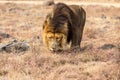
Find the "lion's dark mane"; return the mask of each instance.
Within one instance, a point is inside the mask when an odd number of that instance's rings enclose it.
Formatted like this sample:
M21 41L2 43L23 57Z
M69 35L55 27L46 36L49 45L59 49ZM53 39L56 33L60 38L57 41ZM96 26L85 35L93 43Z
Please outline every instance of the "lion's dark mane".
M69 44L71 37L70 35L72 35L71 26L71 21L70 20L73 13L69 7L65 4L61 3L59 3L55 5L53 9L53 16L51 20L52 28L53 26L56 31L58 27L64 27L62 26L66 23L68 23L68 34L67 41Z

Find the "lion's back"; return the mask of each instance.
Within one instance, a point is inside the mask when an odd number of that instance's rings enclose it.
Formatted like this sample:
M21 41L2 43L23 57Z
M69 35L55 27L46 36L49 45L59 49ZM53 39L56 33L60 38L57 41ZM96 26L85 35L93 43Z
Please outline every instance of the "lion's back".
M79 25L80 26L84 26L84 25L86 18L86 13L84 9L80 6L76 5L71 5L69 6L73 13L74 14L71 18L73 25L74 26Z

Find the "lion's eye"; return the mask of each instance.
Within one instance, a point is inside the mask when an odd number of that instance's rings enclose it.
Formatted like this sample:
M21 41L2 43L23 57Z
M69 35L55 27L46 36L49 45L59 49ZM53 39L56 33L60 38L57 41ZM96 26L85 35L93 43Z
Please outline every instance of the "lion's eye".
M52 37L48 37L49 40L52 40L54 38Z
M59 41L63 38L60 37L56 37L56 40Z

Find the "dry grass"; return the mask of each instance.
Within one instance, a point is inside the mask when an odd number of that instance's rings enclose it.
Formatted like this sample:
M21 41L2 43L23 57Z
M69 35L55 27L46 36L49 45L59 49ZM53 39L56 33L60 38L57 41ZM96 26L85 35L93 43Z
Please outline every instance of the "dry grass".
M0 80L120 80L120 35L119 37L120 31L120 8L111 7L93 6L83 6L85 9L87 13L87 19L83 37L82 44L81 43L82 50L80 51L75 50L73 51L69 50L64 52L58 53L52 53L46 50L46 49L43 45L41 38L43 21L46 15L51 9L53 7L47 7L39 5L12 4L6 3L8 4L1 4L0 7L0 32L7 33L13 36L14 37L8 38L1 38L1 43L5 43L13 39L14 38L16 38L20 40L25 40L29 42L30 46L30 47L29 51L20 53L0 53ZM110 49L104 49L100 48L105 44L111 44L116 46Z

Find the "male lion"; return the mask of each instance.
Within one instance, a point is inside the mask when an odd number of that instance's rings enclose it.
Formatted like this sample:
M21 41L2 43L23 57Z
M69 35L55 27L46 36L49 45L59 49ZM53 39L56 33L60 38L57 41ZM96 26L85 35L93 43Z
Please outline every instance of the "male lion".
M71 5L69 6L63 3L59 3L55 5L54 6L53 11L49 14L47 16L43 26L43 40L44 44L48 47L49 50L53 51L57 51L65 49L66 45L70 43L71 41L71 48L78 47L80 47L80 45L82 37L84 27L86 18L86 13L84 9L83 8L76 5Z

